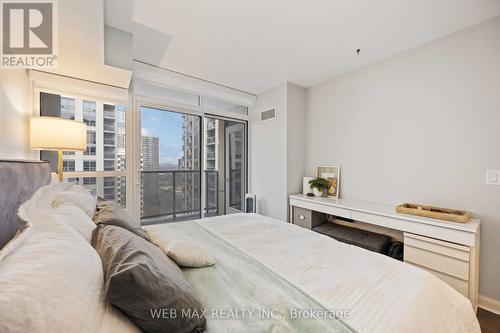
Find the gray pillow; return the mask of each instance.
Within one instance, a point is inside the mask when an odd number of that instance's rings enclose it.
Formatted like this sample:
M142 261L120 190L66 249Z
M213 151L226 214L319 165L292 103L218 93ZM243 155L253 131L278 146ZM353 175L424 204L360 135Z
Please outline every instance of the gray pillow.
M148 333L165 333L202 332L207 324L204 316L183 316L182 313L202 313L202 307L191 285L185 278L180 268L157 247L153 244L119 227L101 224L93 231L92 244L100 255L105 275L104 293L108 301L123 311L139 328ZM159 318L153 314L161 311L166 308L167 317ZM175 319L171 314L176 313Z
M104 224L117 226L125 229L145 239L146 240L150 241L149 237L146 233L134 219L123 209L113 204L109 204L107 205L103 205L99 207L93 218L93 220L97 225Z
M114 204L112 201L105 200L105 199L101 197L97 197L96 202L96 207L97 211L105 207L110 206Z

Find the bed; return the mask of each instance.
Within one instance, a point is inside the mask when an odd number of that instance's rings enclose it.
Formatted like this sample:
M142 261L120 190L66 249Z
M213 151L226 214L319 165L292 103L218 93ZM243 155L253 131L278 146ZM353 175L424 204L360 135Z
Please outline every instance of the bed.
M204 307L213 311L207 320L207 332L419 332L481 332L470 301L444 283L427 272L381 255L343 243L291 224L255 214L237 214L190 221L144 227L147 232L168 233L176 230L187 234L205 247L217 262L214 266L203 268L184 268L183 272L198 294ZM0 248L12 239L18 228L16 215L12 213L38 189L51 181L48 163L4 162L0 164L0 229L2 233ZM93 325L83 325L80 331L99 332L138 332L125 318L102 300L102 296L96 291L95 298L100 300L100 315L92 317ZM7 313L1 312L0 322L5 321ZM102 273L95 272L96 281L102 278ZM108 318L104 325L101 318ZM80 314L81 321L86 317Z

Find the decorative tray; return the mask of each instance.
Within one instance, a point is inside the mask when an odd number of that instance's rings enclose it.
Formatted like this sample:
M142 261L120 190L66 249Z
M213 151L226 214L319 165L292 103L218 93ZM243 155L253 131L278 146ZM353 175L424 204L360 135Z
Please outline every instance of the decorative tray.
M442 208L438 207L415 204L409 203L405 203L396 207L396 212L399 213L419 216L438 219L457 222L465 223L469 221L470 217L470 212L454 209Z

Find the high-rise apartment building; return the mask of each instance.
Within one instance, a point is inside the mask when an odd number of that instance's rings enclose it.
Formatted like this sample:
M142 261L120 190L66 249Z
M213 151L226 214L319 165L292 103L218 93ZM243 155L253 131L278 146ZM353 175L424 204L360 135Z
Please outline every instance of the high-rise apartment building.
M207 215L215 214L218 208L217 203L218 189L220 162L218 158L219 150L219 125L220 121L212 118L206 118L204 124L204 141L205 145L204 156L205 176L206 194L206 204L205 211Z
M179 170L185 171L176 176L176 190L183 195L176 199L176 204L189 214L191 212L198 211L200 206L200 151L200 139L201 129L199 117L190 115L183 115L183 135L182 139L183 143L183 155L178 161Z
M160 170L159 155L159 138L151 136L141 136L142 148L142 171L156 171Z
M160 156L160 151L159 138L151 136L141 136L141 171L143 171L141 185L141 216L152 216L161 215L160 213L162 208L160 202L160 196L161 178L158 172L154 172L160 170L159 160Z

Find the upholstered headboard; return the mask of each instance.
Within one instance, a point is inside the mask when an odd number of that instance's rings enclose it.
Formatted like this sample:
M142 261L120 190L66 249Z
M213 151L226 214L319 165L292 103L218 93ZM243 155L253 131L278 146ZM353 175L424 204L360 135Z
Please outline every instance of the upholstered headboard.
M17 217L17 213L19 206L30 198L39 188L49 184L51 180L51 174L49 162L43 161L0 160L0 248L2 248L15 234L18 229Z

